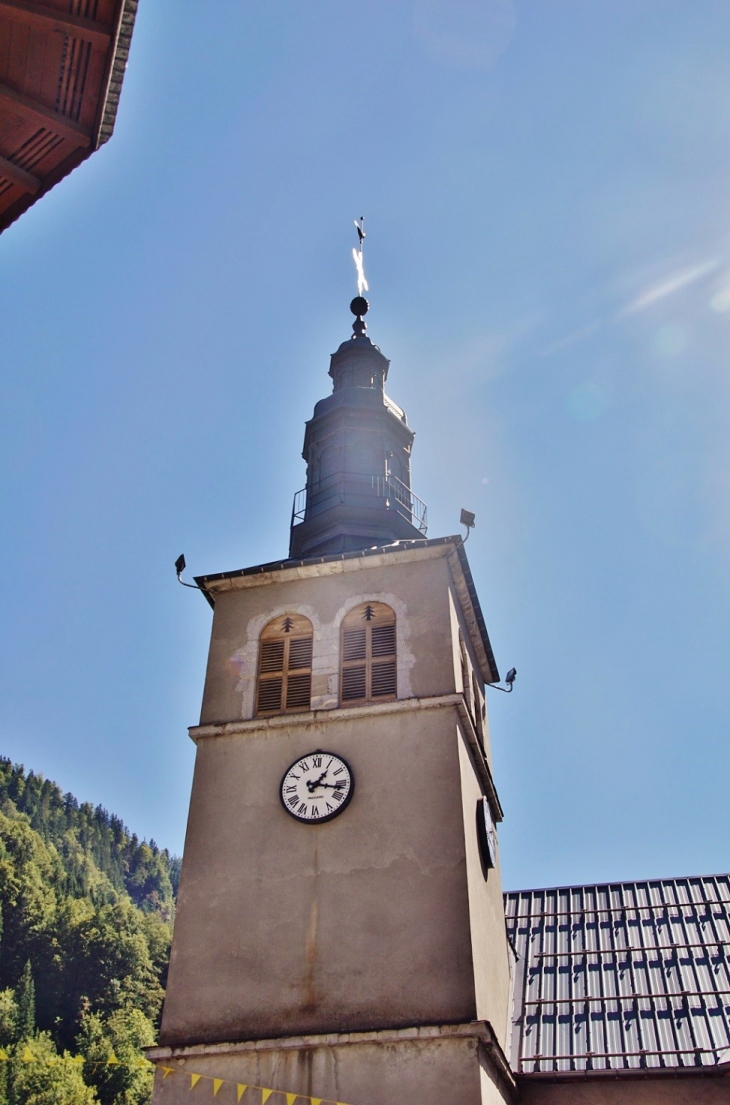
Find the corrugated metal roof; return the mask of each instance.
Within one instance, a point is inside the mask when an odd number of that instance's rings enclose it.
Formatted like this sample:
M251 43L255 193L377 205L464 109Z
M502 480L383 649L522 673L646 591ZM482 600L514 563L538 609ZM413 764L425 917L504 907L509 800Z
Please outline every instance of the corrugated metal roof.
M716 1066L721 1053L730 1047L730 875L720 875L511 892L505 895L507 930L517 955L511 1059L513 1069L524 1075L557 1072Z

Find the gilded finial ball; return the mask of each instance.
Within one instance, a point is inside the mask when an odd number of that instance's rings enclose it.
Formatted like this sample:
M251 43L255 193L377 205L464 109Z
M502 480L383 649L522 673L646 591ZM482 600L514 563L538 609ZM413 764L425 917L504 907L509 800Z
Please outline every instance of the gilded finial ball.
M361 317L365 315L369 308L369 302L362 296L356 296L351 302L350 307L351 313L357 317Z

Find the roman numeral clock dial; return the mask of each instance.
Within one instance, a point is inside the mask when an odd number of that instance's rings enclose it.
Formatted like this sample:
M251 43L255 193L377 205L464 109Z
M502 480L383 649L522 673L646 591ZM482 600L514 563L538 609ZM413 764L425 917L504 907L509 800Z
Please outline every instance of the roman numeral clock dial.
M344 810L352 797L354 782L351 769L343 759L331 753L318 750L295 761L287 770L280 784L280 797L285 810L298 821L318 824L332 819Z

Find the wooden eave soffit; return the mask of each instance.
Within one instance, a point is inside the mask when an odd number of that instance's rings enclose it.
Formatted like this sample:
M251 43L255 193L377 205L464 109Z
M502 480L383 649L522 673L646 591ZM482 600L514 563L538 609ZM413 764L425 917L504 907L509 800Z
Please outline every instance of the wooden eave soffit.
M34 0L0 0L0 15L45 31L57 31L84 39L106 50L112 37L112 29L106 25L95 21L56 10Z
M39 190L41 182L38 178L0 155L0 177L3 177L24 188L25 191L33 195Z
M68 139L77 146L88 147L91 143L91 135L85 128L47 107L39 101L23 95L0 83L0 101L10 105L18 114L32 122L39 123L52 128L55 133Z

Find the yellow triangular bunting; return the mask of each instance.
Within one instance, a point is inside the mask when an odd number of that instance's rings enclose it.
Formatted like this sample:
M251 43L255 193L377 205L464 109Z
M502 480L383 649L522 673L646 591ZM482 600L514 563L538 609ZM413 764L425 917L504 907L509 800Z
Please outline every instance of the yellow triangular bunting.
M5 1049L1 1048L0 1049L0 1061L8 1061L9 1057L8 1054Z
M224 1080L217 1078L213 1078L213 1096L216 1096L218 1092L223 1084Z
M200 1074L191 1073L190 1077L191 1081L190 1089L192 1090L201 1078Z
M107 1060L107 1065L119 1065L119 1060L115 1055L113 1051L111 1051Z
M261 1105L265 1105L269 1097L274 1093L274 1089L262 1089L262 1094Z
M287 1105L292 1105L295 1100L299 1095L295 1093L285 1093Z
M321 1105L321 1103L323 1099L315 1098L310 1098L311 1105Z
M236 1101L240 1102L242 1097L244 1093L247 1088L247 1084L237 1084L237 1094Z
M174 1068L164 1067L164 1065L161 1069L163 1073L163 1079L165 1079L174 1072Z
M21 1058L23 1062L33 1062L34 1058L33 1054L28 1046L26 1046L22 1054Z

